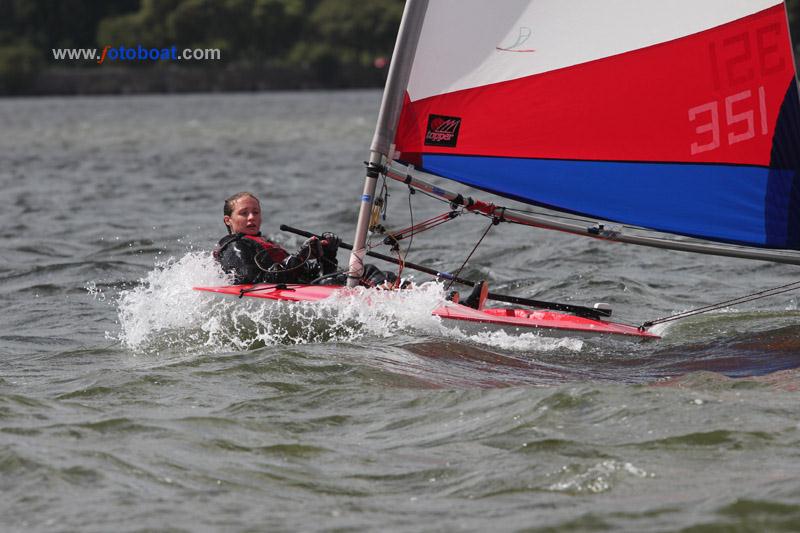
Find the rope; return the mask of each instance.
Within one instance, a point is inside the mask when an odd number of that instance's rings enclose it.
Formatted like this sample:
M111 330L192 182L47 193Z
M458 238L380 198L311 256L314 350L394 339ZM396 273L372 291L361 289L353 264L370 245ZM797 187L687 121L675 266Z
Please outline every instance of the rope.
M389 244L389 238L392 243L391 250L397 254L398 262L398 267L397 278L392 289L397 288L400 283L405 262L404 258L410 251L413 240L413 236L420 231L413 231L408 235L401 235L398 239L397 235L415 229L413 214L413 208L411 196L414 194L414 190L410 186L408 200L411 227L410 227L388 235L388 237L378 244L371 244L372 235L366 245L368 251L382 244ZM410 237L408 245L404 255L399 248L399 240ZM364 267L363 260L360 266ZM421 225L429 221L426 221L418 225Z
M385 221L387 216L388 208L388 199L389 197L386 174L382 174L382 185L381 192L380 196L384 199L381 208L381 220Z
M706 306L645 322L639 327L640 331L646 329L658 324L669 322L696 315L717 310L727 307L773 296L792 291L800 288L800 281L796 281L788 284L760 291L729 300Z
M406 228L389 233L387 237L392 241L397 242L406 238L413 238L413 236L438 226L453 219L460 214L458 211L450 211L431 218L414 225L413 224L413 215L412 218L412 225Z
M398 287L401 282L402 273L404 268L404 257L406 257L410 251L413 241L414 232L411 232L410 239L405 254L401 254L398 246L392 247L395 248L398 256L399 263L399 267L396 279L394 283L393 289ZM412 201L413 189L409 188L408 201L411 227L414 228L413 210ZM395 243L398 241L395 238Z
M445 291L449 291L456 278L460 277L461 272L478 247L486 236L491 228L498 224L497 219L493 219L489 226L486 229L483 234L464 261L461 266L446 286Z
M293 267L279 270L270 270L270 267L274 265L282 265L278 262L273 262L271 266L266 268L259 262L258 257L261 254L256 254L253 258L254 262L258 268L264 272L291 272L299 269L303 267L311 258L311 251L309 246L306 256L300 263ZM297 256L299 259L299 254Z

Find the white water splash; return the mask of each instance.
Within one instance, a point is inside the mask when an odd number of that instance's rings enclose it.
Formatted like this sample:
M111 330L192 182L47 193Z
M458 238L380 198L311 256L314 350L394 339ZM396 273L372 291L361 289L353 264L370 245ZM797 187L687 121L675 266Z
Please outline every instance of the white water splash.
M95 281L88 281L84 287L88 294L95 300L101 302L106 302L106 294L102 289L98 287Z
M431 315L431 311L444 303L444 292L439 284L429 283L412 290L394 291L356 290L353 294L335 296L322 302L282 302L221 296L192 290L195 286L227 285L230 281L208 253L191 252L178 260L173 258L158 264L135 288L121 292L117 303L120 332L117 339L136 351L151 352L169 348L200 349L207 351L244 350L266 345L293 344L334 341L353 341L365 336L390 337L406 331L419 331L430 334L441 334L443 329L439 318Z
M660 323L662 324L657 324L647 329L649 332L659 336L660 337L664 338L672 327L673 323Z
M623 481L626 477L645 478L653 478L655 475L630 463L609 459L588 467L580 465L564 466L559 474L563 479L549 486L548 489L557 492L580 493L602 493L610 490Z
M544 352L562 350L580 352L585 343L581 339L568 337L557 338L543 337L536 333L528 332L517 334L510 334L503 330L487 332L482 332L471 335L465 335L466 338L474 342L503 349L524 352Z
M360 288L348 293L339 293L328 299L317 302L283 302L209 294L192 290L196 286L225 285L231 283L208 252L191 252L177 260L173 258L158 264L135 288L122 292L117 302L120 332L116 338L134 351L159 352L165 349L212 352L253 349L261 346L329 342L351 342L366 337L389 338L402 334L415 334L440 337L518 351L582 350L583 342L577 339L563 338L543 338L529 331L515 336L502 331L467 334L431 314L433 310L446 304L444 286L440 283L428 282L400 291L385 291Z
M215 331L218 326L216 318L213 313L208 313L208 309L201 294L191 289L195 286L228 284L229 280L208 253L190 252L179 260L172 258L158 264L136 288L121 292L118 302L118 315L121 331L118 339L131 348L137 349L145 345L161 332L199 329L211 332Z
M362 325L365 332L371 335L381 337L391 337L400 332L414 330L430 334L443 334L447 331L443 326L440 318L432 315L433 310L446 304L444 288L440 283L428 282L402 291L388 291L358 288L349 294L340 293L315 305L335 314L338 323L357 323Z

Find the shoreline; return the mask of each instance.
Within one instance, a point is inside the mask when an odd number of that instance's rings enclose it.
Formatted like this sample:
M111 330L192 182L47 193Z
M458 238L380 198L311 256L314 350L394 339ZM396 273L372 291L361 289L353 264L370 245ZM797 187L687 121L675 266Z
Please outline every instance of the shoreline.
M0 96L5 97L71 96L150 94L238 92L338 89L383 88L387 69L348 66L325 72L307 68L272 66L230 66L193 68L168 65L151 67L122 67L116 66L90 67L70 67L54 66L44 68L33 76L26 90Z

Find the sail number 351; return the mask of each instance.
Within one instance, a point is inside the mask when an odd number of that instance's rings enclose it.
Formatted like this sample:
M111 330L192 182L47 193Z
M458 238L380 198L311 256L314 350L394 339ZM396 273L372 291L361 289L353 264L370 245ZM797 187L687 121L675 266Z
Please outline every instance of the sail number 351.
M784 71L787 63L780 45L781 27L776 21L752 30L710 43L708 48L713 86L716 91L729 92L728 96L693 107L688 110L689 121L694 125L697 138L690 146L690 153L694 155L713 150L725 143L731 145L752 139L759 135L767 135L769 131L767 117L766 90L763 84L753 89L753 82ZM723 127L727 135L722 135Z
M698 123L694 131L700 136L704 136L707 142L703 143L695 141L690 144L690 153L694 155L713 150L721 146L723 140L721 134L722 118L728 131L725 140L729 146L752 139L758 134L767 135L768 131L765 89L762 85L757 90L756 98L750 89L725 97L721 107L719 101L713 101L688 109L689 122ZM724 117L721 118L720 106L724 111ZM758 131L756 123L756 111L758 115Z

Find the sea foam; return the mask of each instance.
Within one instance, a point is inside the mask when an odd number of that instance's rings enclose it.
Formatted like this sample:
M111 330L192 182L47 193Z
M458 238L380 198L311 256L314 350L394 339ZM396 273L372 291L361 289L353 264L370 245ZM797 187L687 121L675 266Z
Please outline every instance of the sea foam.
M544 351L557 350L580 351L583 342L575 339L548 339L531 332L513 335L500 331L469 334L433 315L432 310L447 304L444 285L436 282L421 283L410 289L391 291L360 288L317 302L281 302L252 298L240 298L196 291L192 287L225 285L231 282L208 252L190 252L179 259L171 258L158 264L132 289L122 291L116 301L120 331L116 339L135 351L156 352L172 349L211 352L254 349L262 346L327 342L353 342L365 337L388 338L403 334L442 337L517 351Z

